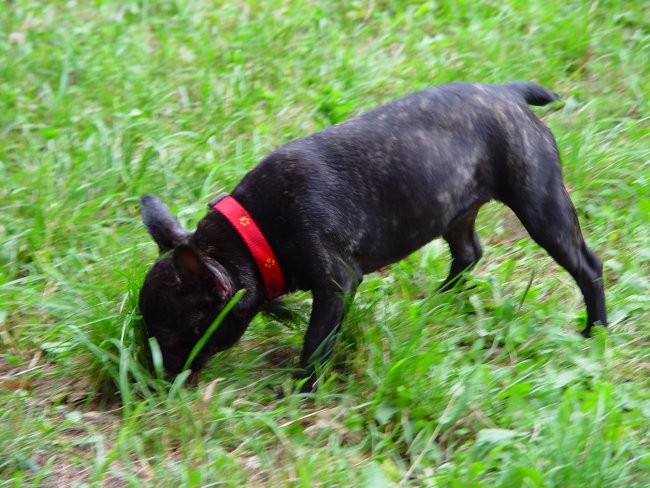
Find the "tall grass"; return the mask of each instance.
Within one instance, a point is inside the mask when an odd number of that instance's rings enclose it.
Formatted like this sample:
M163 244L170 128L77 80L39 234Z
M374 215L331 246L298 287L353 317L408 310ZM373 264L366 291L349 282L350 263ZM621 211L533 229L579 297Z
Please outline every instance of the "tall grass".
M0 482L9 486L256 486L643 487L650 478L650 192L648 94L650 31L644 2L595 1L499 2L307 1L253 2L188 1L58 2L16 0L0 6ZM501 81L533 79L562 94L562 103L536 110L555 133L563 158L565 178L588 242L604 262L610 329L585 342L577 334L585 318L580 294L570 277L530 240L510 212L493 203L481 210L477 226L486 254L465 285L449 295L435 292L449 265L446 247L437 241L383 272L366 277L348 316L333 358L324 368L322 386L313 396L276 396L279 385L289 390L310 306L308 293L289 298L298 318L287 323L259 316L237 347L214 358L195 386L184 375L170 382L139 361L148 352L136 309L138 288L157 251L138 219L138 199L142 193L158 193L190 229L203 215L206 202L219 191L231 189L249 168L275 147L408 92L451 80Z

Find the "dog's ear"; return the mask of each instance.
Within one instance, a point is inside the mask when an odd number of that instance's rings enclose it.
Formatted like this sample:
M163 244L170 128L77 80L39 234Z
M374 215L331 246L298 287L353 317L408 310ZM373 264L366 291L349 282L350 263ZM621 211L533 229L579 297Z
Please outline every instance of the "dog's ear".
M214 288L223 301L232 294L232 284L226 272L221 266L217 264L208 265L192 247L186 244L182 244L173 249L173 262L174 268L183 286L198 287L207 285Z
M191 234L183 229L177 220L163 203L156 197L152 195L144 195L141 199L141 215L148 232L158 245L161 252L168 251L181 244L187 243Z
M209 281L212 275L209 268L203 261L197 252L190 246L186 244L181 244L174 249L173 256L173 264L180 281L185 284L197 282L204 282Z

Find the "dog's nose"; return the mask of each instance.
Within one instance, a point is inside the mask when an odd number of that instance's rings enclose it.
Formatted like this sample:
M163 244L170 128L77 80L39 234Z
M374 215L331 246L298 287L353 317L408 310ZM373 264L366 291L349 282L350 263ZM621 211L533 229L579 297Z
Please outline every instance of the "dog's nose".
M172 375L176 375L182 372L184 368L185 361L180 355L172 353L163 354L163 364L166 371L167 372Z

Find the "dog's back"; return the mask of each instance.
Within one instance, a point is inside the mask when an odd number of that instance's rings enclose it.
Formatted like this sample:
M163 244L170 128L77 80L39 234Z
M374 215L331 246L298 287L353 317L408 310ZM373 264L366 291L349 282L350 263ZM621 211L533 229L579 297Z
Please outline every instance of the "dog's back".
M261 177L267 182L264 198L280 212L290 211L293 205L299 205L299 210L284 220L300 219L305 234L318 234L317 241L324 241L343 254L359 256L363 272L370 272L407 255L444 232L451 224L468 210L493 198L508 200L512 188L543 171L559 174L559 162L552 134L527 107L527 103L549 103L558 96L534 83L516 82L505 85L452 83L416 92L307 137L290 142L272 153L241 182L246 194L258 186ZM531 150L542 154L532 156ZM528 145L534 139L535 147Z

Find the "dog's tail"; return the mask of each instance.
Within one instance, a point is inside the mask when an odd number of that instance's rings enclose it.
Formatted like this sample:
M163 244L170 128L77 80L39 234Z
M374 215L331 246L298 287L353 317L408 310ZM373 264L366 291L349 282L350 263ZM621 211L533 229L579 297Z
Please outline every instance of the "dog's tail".
M550 91L538 84L533 82L516 81L505 84L505 87L517 93L523 97L528 104L538 106L543 106L560 99L560 96L556 93Z

